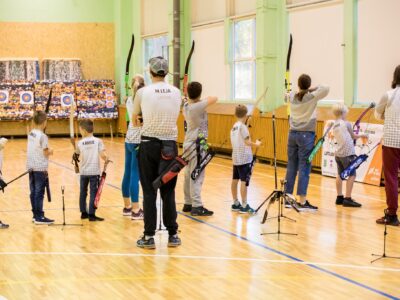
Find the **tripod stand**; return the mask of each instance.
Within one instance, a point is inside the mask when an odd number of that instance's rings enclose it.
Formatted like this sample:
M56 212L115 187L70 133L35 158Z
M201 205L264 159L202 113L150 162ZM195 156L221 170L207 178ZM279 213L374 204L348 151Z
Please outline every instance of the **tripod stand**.
M267 220L269 208L274 202L278 202L278 216L269 219L277 218L278 224L278 228L276 232L267 233L263 233L260 235L278 234L278 240L281 234L288 235L298 235L294 233L287 233L281 231L281 218L289 219L288 220L296 223L296 220L287 217L283 215L283 207L284 203L289 203L298 213L297 202L284 192L285 188L286 180L281 180L281 190L278 190L277 160L276 155L276 123L275 114L273 111L272 118L273 140L274 168L274 172L275 188L273 192L262 202L255 212L257 213L261 208L264 204L268 203L261 224L264 224Z
M372 254L372 256L378 257L370 262L373 263L381 259L385 258L400 259L400 257L387 256L386 253L386 238L388 233L387 232L387 226L386 222L387 218L387 213L388 213L387 209L384 210L385 218L384 231L383 248L383 254Z
M62 198L62 203L63 219L63 223L61 224L51 224L48 226L62 226L62 229L64 229L64 226L83 226L83 224L68 224L66 223L65 212L65 199L64 195L65 187L63 186L61 186Z

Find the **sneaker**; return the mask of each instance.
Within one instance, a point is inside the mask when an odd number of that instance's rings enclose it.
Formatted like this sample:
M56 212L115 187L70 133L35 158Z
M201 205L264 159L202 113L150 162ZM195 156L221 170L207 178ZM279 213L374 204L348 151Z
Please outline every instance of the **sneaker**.
M192 216L211 216L215 213L214 212L207 209L202 206L200 207L196 207L192 208L191 213Z
M285 208L289 208L288 209L292 208L292 206L289 201L285 200L285 204L284 202L285 206Z
M81 219L88 219L88 213L86 212L82 212L81 215Z
M337 196L336 201L336 205L342 205L344 200L344 196L342 194L341 196Z
M131 220L143 220L144 218L144 213L142 209L138 209L140 210L136 213L132 210L131 216Z
M5 229L9 228L9 225L1 222L0 220L0 229Z
M137 242L137 247L141 248L150 249L154 249L156 248L154 239L155 238L151 237L147 239L143 235Z
M240 203L238 204L232 204L231 209L233 211L240 211L242 209L242 205Z
M35 224L38 225L46 225L53 224L54 222L54 220L49 219L43 216L44 217L36 218L35 220Z
M184 204L182 211L185 212L191 212L192 210L192 205L186 204Z
M360 207L363 206L359 203L355 201L351 198L344 198L343 203L343 207Z
M386 215L381 218L376 220L376 223L379 224L384 225L384 224L392 226L399 226L400 224L399 220L397 216L398 215Z
M244 214L246 213L253 214L255 213L255 210L250 207L248 203L246 206L247 207L241 207L240 211L239 212L239 213Z
M168 239L168 247L177 247L181 245L181 239L177 236L179 235L170 235Z
M132 210L131 206L130 208L123 208L123 213L122 211L123 216L131 216Z
M318 207L311 205L307 199L306 202L303 204L298 202L297 204L298 206L299 211L314 211L318 210Z
M104 221L104 218L99 217L95 215L90 215L89 213L88 217L89 221Z

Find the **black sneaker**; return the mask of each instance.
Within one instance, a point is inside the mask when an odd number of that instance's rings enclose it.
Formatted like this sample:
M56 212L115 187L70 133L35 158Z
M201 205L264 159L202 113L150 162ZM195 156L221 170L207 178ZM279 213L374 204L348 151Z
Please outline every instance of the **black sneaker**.
M343 207L360 207L363 206L359 203L355 201L351 198L344 198L343 203Z
M377 220L376 221L377 224L385 225L384 224L392 226L399 226L400 224L399 220L397 216L398 215L387 215Z
M89 213L88 217L89 221L104 221L104 218L99 217L95 215L90 215Z
M54 220L49 219L43 216L44 217L36 218L35 220L35 224L38 225L49 225L54 223Z
M191 212L192 210L192 205L186 204L184 204L182 211L185 212Z
M168 247L177 247L181 245L181 239L177 236L179 235L170 235L168 239Z
M130 208L123 208L123 213L122 211L123 216L131 216L132 210L131 206Z
M194 216L211 216L215 213L212 211L210 211L202 206L200 207L193 207L191 211L191 215Z
M336 205L342 205L344 200L344 196L342 194L341 196L337 196L336 201Z
M240 204L235 205L237 204L232 204L231 209L232 211L236 211L237 212L241 210L242 209L242 205L239 203Z
M240 211L238 212L241 214L247 214L245 213L251 214L255 214L255 210L249 206L249 205L248 203L245 207L241 207Z
M314 211L318 210L318 207L311 205L307 199L306 202L303 204L302 204L298 202L298 207L299 211Z
M137 242L137 247L141 248L150 249L154 249L156 248L154 239L155 238L151 237L147 239L143 235Z
M87 212L82 212L81 215L81 219L88 219L88 217L89 217Z
M0 222L0 229L5 229L9 228L9 225L4 223L3 224L1 220Z

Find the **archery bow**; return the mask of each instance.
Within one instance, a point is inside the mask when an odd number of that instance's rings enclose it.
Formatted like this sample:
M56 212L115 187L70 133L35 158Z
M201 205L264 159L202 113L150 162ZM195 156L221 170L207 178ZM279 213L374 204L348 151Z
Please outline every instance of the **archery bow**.
M263 100L266 95L268 91L269 87L267 87L263 93L257 100L254 104L253 107L252 111L251 111L250 115L248 115L246 119L245 124L246 125L251 128L251 125L249 123L250 119L253 117L255 110L258 106L261 101L262 100Z
M293 41L292 34L290 34L289 46L288 49L286 66L285 81L285 86L286 92L288 95L291 91L290 72L290 62L292 49ZM287 103L287 113L289 117L290 115L290 105L288 101Z
M333 121L328 127L324 134L323 135L317 142L313 148L308 158L307 157L307 162L310 164L319 150L322 146L325 140L326 135L327 135L332 128L334 124Z
M72 164L74 165L74 169L76 174L79 175L79 154L75 153L76 147L74 129L74 123L75 105L75 101L72 97L72 100L70 110L69 127L70 125L70 141L74 149L74 152L72 158Z
M192 56L195 48L195 41L192 41L192 45L190 51L186 60L185 68L184 72L183 85L183 92L185 97L187 97L187 91L188 79L189 67L191 59Z
M129 83L129 74L130 62L132 54L134 47L135 41L134 34L132 34L131 44L130 47L126 63L125 74L124 83L125 81L125 95L127 98L129 95L129 88L130 90ZM130 100L129 98L128 98L126 104L127 111L126 114L126 119L129 123L132 113L131 108L133 105L133 99Z
M353 131L355 135L359 134L360 130L360 125L361 121L369 111L375 107L377 105L373 102L371 102L369 106L364 110L356 121L353 126ZM370 119L371 115L371 113L369 117Z

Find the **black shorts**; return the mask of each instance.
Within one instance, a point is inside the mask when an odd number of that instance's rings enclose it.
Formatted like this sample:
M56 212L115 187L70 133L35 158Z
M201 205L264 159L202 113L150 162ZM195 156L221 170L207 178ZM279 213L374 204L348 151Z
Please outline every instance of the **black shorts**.
M247 164L241 165L234 165L233 168L233 179L236 180L247 181L249 174L250 176L251 168L251 163Z
M340 175L350 164L356 157L355 155L350 155L352 156L340 157L335 157L335 160L337 164L338 175L340 176ZM349 176L356 176L356 170L354 169L350 174Z

